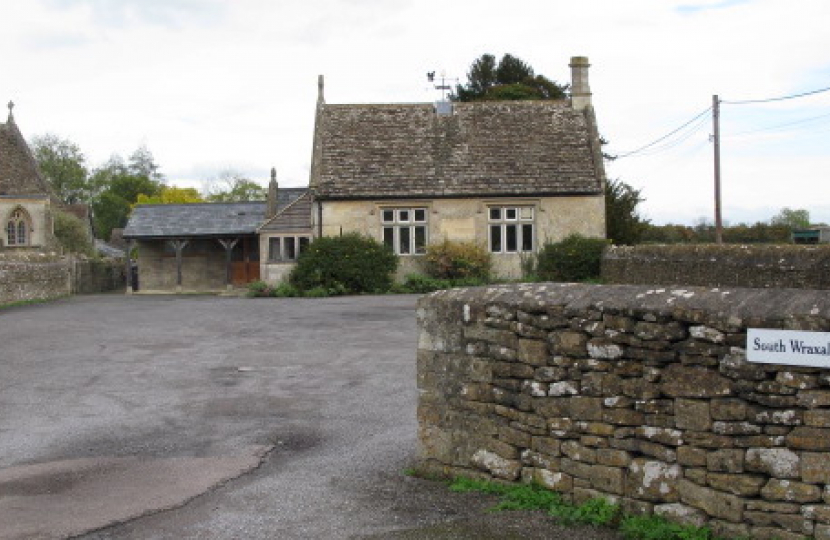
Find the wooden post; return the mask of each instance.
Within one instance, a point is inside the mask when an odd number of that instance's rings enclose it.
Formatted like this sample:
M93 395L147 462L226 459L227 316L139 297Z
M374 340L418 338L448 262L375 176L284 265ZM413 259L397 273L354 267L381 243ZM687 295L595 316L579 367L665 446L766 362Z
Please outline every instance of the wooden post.
M238 242L239 238L231 240L217 239L220 244L224 247L226 254L226 289L232 289L232 250Z
M174 248L176 252L177 273L177 277L176 292L178 293L182 292L182 251L189 241L185 240L177 239L179 240L172 240L170 241Z
M131 253L134 247L135 240L130 240L127 245L125 256L126 276L126 294L130 295L134 293L133 285L132 272L132 266Z

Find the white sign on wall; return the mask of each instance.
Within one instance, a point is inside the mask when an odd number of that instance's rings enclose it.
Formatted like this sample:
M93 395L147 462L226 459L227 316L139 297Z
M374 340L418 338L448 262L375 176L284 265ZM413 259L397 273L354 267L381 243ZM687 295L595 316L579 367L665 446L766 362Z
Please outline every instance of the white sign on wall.
M751 362L830 368L830 332L794 331L786 330L748 329L746 349L747 353L747 360Z

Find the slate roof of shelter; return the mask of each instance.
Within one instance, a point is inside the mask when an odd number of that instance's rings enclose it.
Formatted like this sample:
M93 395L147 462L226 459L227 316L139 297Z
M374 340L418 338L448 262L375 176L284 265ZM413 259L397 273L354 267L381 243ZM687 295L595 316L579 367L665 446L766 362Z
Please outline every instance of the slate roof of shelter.
M318 111L314 171L311 181L321 199L395 198L598 194L602 192L603 173L592 109L585 111L574 110L568 100L552 101L517 101L454 103L452 116L438 116L432 104L322 105Z
M175 238L208 236L212 237L256 234L258 227L265 221L266 201L247 202L137 205L134 209L123 234L123 238ZM281 188L278 193L278 212L306 192L307 188Z
M11 114L8 121L0 124L0 196L21 196L30 197L47 196L54 199L53 191L39 170L37 163Z

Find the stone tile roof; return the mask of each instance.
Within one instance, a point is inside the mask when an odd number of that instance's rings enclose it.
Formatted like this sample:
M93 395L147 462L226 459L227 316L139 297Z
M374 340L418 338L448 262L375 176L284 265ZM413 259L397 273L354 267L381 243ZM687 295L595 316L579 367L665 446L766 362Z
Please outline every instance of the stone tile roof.
M255 234L258 228L265 221L266 201L252 201L250 202L138 205L134 209L123 234L123 238L150 239L208 236L229 236ZM307 192L307 188L282 188L278 194L278 210L285 207Z
M0 123L0 195L15 196L48 196L54 199L54 195L48 183L40 172L36 162L25 140L11 116L6 124Z
M567 100L557 101L530 101L455 103L452 116L437 116L432 104L348 105L322 105L318 111L312 183L320 199L535 195L598 194L602 192L603 173L592 109L575 111Z
M290 204L278 210L277 215L259 228L259 231L275 232L286 233L311 232L312 224L312 199L310 191L306 190L306 192L295 200Z

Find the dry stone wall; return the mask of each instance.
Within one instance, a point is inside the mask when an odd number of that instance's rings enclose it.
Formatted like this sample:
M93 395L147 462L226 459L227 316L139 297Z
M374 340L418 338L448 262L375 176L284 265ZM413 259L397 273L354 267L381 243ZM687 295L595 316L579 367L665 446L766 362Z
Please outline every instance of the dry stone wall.
M51 299L74 294L86 294L114 290L124 286L124 264L116 260L97 260L75 259L54 254L33 251L14 253L0 253L0 305L14 302Z
M605 282L617 284L678 284L704 286L732 287L830 289L830 246L776 245L641 245L637 246L612 246L604 252L602 264L602 277Z
M748 363L745 352L747 327L830 331L830 293L823 291L681 288L670 289L623 285L534 284L442 291L423 297L419 303L418 383L420 394L418 411L421 465L426 472L485 476L506 481L536 481L579 502L599 495L620 503L629 513L659 513L684 522L708 526L724 537L746 536L757 539L830 538L830 370Z

